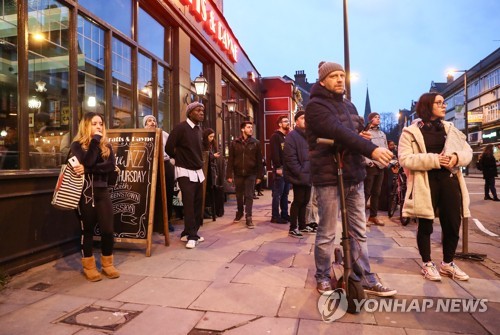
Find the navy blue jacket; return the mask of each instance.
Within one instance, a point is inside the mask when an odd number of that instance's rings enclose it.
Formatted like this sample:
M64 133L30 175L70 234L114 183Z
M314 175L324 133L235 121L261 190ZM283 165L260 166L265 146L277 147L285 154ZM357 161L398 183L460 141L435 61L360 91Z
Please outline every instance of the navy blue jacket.
M334 146L316 143L317 138L333 139L341 150L344 164L343 174L346 185L352 185L362 182L366 176L366 172L363 156L370 157L377 146L370 141L363 138L359 135L359 131L363 129L363 124L354 105L341 95L329 91L318 82L311 88L311 99L307 105L305 115L307 128L306 133L310 149L309 156L311 163L312 182L314 186L337 185L338 170L337 165L334 161Z
M296 128L286 135L283 155L284 165L284 176L287 181L294 185L311 185L309 151L308 145L305 133L305 131L298 128Z

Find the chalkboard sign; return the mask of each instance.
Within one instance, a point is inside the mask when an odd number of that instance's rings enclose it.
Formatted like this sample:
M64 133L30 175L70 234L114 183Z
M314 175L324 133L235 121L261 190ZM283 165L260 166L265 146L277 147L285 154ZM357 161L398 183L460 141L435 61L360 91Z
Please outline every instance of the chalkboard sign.
M155 205L155 197L159 191L162 195L162 203L166 204L165 194L165 177L163 161L163 150L159 150L162 146L162 129L151 130L145 129L109 129L107 134L115 155L117 165L120 169L117 183L111 190L111 198L113 206L115 242L142 243L147 244L146 255L150 257L151 249L151 243ZM168 226L166 211L166 205L157 209L163 211L165 238L165 245L169 245ZM157 175L161 178L161 190L156 190Z

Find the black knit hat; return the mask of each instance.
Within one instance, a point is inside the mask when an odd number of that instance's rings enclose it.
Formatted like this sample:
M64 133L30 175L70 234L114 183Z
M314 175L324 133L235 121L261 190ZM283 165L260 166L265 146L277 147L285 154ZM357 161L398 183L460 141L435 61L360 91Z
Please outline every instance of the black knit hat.
M300 110L295 114L294 119L294 121L297 122L297 120L300 116L305 115L305 111L304 110Z

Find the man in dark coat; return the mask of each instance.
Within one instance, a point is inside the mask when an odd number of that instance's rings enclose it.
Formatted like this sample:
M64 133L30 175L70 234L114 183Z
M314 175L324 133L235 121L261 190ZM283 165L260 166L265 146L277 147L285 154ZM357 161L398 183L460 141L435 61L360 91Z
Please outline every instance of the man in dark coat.
M394 296L398 291L382 286L370 269L367 243L365 202L363 181L366 175L363 155L369 157L387 166L393 155L388 149L378 147L369 140L369 133L362 132L363 124L354 105L344 97L345 87L345 72L341 65L331 62L321 62L318 67L318 82L311 88L311 98L307 106L305 115L307 124L306 133L308 138L312 180L318 199L319 222L315 244L315 256L317 289L321 294L332 289L330 276L331 266L331 256L334 249L334 242L337 225L337 216L339 211L338 166L334 159L335 150L340 150L343 163L344 190L348 221L351 237L351 246L354 276L359 278L366 292L380 296ZM333 139L336 145L317 143L318 138Z
M273 175L272 192L272 212L271 223L285 224L289 222L288 205L288 197L290 184L285 180L283 169L283 153L285 137L289 130L290 121L287 115L280 115L277 120L278 129L273 134L270 139L270 151Z
M290 210L290 221L289 236L297 238L303 238L303 233L313 233L317 230L306 225L306 208L310 198L311 190L309 151L308 145L305 133L306 124L305 123L305 111L299 110L295 115L295 128L286 136L283 154L284 164L284 172L285 178L289 183L293 185L293 199Z
M253 133L253 123L249 121L243 121L240 126L241 132L241 136L233 141L230 146L227 169L227 181L232 184L234 178L237 203L237 211L236 216L233 222L238 223L243 216L244 210L246 214L246 227L252 229L255 227L252 221L252 215L253 199L255 184L261 182L263 173L262 154L260 141L252 137Z

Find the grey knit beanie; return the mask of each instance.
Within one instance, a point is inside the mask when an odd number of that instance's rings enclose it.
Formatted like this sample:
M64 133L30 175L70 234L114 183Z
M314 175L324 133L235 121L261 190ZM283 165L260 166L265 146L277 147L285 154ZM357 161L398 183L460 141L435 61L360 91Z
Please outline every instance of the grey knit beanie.
M186 111L186 118L189 118L190 112L196 108L199 107L203 107L204 109L204 105L200 102L196 102L198 101L194 102L193 102L188 105Z
M327 62L323 61L319 63L318 68L318 75L319 81L321 81L325 79L331 72L337 71L341 71L345 72L343 68L340 64L332 62Z
M151 118L155 120L156 123L156 119L155 116L151 115L146 115L145 117L144 115L143 122L143 127L146 127L147 120Z

